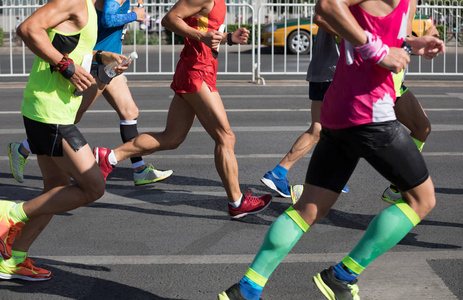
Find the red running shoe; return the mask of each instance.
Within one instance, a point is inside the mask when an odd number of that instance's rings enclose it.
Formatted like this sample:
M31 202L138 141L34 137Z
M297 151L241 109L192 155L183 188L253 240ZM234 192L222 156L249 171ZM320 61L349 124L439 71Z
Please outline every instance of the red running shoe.
M52 273L45 269L37 267L32 264L35 262L27 257L25 261L13 267L7 266L4 261L0 261L0 278L9 280L10 279L21 279L27 281L41 281L50 280L52 277Z
M97 163L104 176L105 181L106 180L108 175L113 171L115 167L110 164L108 158L109 154L111 153L111 149L109 149L101 147L95 147L94 150L94 155Z
M239 219L244 217L249 214L255 214L259 213L267 208L273 198L270 194L266 194L260 197L255 197L251 196L252 192L248 191L244 196L241 203L240 207L235 208L229 204L228 207L229 213L232 219Z

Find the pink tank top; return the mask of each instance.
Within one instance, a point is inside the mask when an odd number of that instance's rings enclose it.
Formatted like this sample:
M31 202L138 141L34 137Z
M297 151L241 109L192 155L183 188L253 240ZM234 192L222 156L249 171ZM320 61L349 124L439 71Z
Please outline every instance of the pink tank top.
M340 54L333 80L324 98L321 113L321 125L330 129L340 129L375 122L383 122L397 119L393 108L396 100L392 72L376 64L364 61L349 42L342 40ZM351 12L363 29L381 38L382 42L390 47L401 47L407 33L407 26L409 10L409 0L401 0L397 7L388 15L383 17L376 17L369 14L362 9L360 5L350 7ZM352 62L348 66L347 59Z

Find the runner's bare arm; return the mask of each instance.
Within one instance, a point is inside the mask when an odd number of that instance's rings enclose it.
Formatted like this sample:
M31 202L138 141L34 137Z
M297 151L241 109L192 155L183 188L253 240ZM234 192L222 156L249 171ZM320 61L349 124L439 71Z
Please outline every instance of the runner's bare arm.
M359 46L364 45L367 41L367 37L365 33L349 10L349 6L361 3L366 0L318 0L315 9L316 14L321 16L331 28L346 40L355 46Z
M50 28L58 28L62 31L76 32L85 26L88 21L86 0L51 0L36 11L23 22L17 29L17 33L32 52L46 61L55 66L60 62L63 56L52 44L47 34L46 30ZM93 79L91 75L85 71L85 69L78 65L75 65L75 74L69 79L76 87L80 91L84 90L90 86Z
M29 17L18 27L17 32L24 42L32 52L53 65L56 65L62 59L63 55L57 50L53 46L48 37L46 30L50 28L54 28L62 24L71 30L74 28L78 32L77 24L73 26L71 19L75 19L78 14L84 9L86 9L86 1L82 0L51 0L36 11Z
M313 18L313 22L317 25L324 31L329 34L334 36L338 36L340 35L319 15L315 15Z
M206 16L212 9L214 5L214 0L179 0L165 16L161 21L162 26L182 36L203 42L204 44L213 49L216 49L218 45L222 40L223 34L218 31L214 31L202 32L191 27L186 24L183 19L190 17L197 17Z

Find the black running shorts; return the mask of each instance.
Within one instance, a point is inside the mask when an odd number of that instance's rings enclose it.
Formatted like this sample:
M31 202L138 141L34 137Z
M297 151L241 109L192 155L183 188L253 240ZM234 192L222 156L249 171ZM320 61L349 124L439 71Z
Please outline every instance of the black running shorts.
M28 141L31 149L31 152L37 155L44 155L56 157L63 157L63 152L62 139L66 140L66 141L76 153L82 147L88 143L75 125L67 125L47 124L39 122L23 117L25 127Z
M306 183L325 188L340 194L342 189L347 183L361 157L368 161L376 170L388 180L396 185L400 191L406 191L419 185L425 181L429 175L425 162L419 150L403 126L397 120L385 122L367 124L338 130L322 129L320 140L314 150L306 176Z
M329 87L331 83L331 81L329 82L309 82L309 98L313 101L323 101L325 94Z

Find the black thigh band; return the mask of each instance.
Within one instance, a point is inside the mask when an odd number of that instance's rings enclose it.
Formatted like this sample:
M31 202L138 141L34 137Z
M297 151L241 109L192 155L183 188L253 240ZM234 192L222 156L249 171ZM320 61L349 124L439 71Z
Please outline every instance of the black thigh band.
M105 65L96 64L92 64L90 73L94 78L98 78L100 81L106 84L108 84L111 82L112 78L108 76L104 70Z

